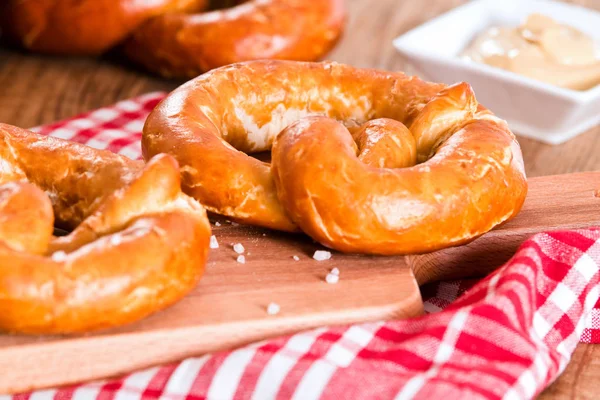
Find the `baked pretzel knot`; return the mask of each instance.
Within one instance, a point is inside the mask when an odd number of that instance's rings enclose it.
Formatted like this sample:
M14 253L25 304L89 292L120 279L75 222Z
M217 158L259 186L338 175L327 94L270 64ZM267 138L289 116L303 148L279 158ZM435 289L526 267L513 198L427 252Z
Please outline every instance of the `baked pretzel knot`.
M420 253L468 242L519 213L526 195L527 187L520 147L505 123L478 104L470 86L464 82L451 86L429 83L402 74L354 68L333 63L301 63L278 61L257 61L230 66L209 72L185 84L173 92L151 113L145 125L142 143L146 159L162 151L174 155L182 166L184 191L195 197L211 211L228 216L240 222L287 231L301 230L324 245L341 251L375 254L399 254ZM271 165L244 154L272 149Z
M0 330L28 334L68 334L117 326L135 321L175 303L194 287L203 273L207 255L210 230L205 210L196 201L181 193L178 163L169 155L154 156L145 166L109 152L39 135L0 123ZM64 228L75 227L67 236L53 237L54 222Z
M335 45L342 33L345 17L343 0L154 0L150 1L116 0L1 0L0 5L0 30L14 42L28 49L44 53L68 55L97 55L117 46L132 60L149 70L167 77L194 77L204 71L236 62L257 59L282 59L311 61L319 59ZM208 3L228 8L212 11L207 10Z

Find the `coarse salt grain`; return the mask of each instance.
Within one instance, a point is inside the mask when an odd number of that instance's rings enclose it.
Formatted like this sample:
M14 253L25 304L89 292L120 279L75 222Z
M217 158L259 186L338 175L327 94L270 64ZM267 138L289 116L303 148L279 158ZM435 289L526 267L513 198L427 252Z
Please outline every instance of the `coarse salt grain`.
M57 251L51 255L52 260L57 262L61 262L65 260L66 260L67 256L66 252L62 251Z
M219 245L217 239L215 235L212 235L210 238L210 247L211 249L215 249L219 248Z
M243 255L239 255L237 258L237 262L243 264L245 264L246 261L244 256Z
M318 261L322 261L327 260L331 258L331 253L328 251L318 250L314 252L313 259L317 260Z
M295 255L292 257L295 261L299 261L301 259L296 255Z
M231 225L234 226L239 226L239 224L235 222L231 222Z
M334 284L338 283L339 279L339 275L337 275L332 273L328 273L326 277L326 282L329 284Z
M339 270L336 266L335 268L333 268L330 272L331 274L338 275L338 277L340 272Z
M262 236L265 237L268 235L265 233L263 233Z
M221 226L221 223L217 221L215 222L215 226L218 226L216 227Z
M279 313L280 311L280 306L276 303L271 302L268 306L267 309L267 313L270 315L275 315Z
M236 253L241 254L243 254L245 250L244 246L240 243L237 243L233 245L233 249Z

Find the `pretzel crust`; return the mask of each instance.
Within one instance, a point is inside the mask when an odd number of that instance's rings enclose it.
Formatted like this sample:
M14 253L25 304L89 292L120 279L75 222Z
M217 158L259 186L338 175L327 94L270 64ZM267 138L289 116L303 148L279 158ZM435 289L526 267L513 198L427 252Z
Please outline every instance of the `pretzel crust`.
M174 157L159 154L144 165L114 154L58 139L49 138L6 125L0 124L0 312L0 330L24 334L66 334L86 332L132 323L175 303L188 293L202 276L207 258L210 229L205 210L195 201L181 192L179 167ZM54 215L60 216L64 225L76 227L68 236L53 237Z
M184 191L197 199L209 210L240 222L286 231L303 231L326 246L342 251L375 254L404 254L426 252L470 241L517 214L521 208L528 190L520 147L507 125L478 103L470 86L464 83L449 86L431 83L404 74L357 68L333 63L308 63L284 61L255 61L232 65L211 71L179 87L157 106L146 121L142 141L143 154L146 159L163 152L174 155L181 165ZM272 149L272 165L245 154Z

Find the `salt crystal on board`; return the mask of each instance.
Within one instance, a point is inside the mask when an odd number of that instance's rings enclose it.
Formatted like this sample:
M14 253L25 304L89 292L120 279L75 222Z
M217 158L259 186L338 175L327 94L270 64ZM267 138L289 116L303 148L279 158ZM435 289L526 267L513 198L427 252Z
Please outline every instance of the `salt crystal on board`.
M267 313L270 315L275 315L279 313L280 311L280 306L276 303L272 302L268 305L267 309Z
M338 283L339 279L339 275L337 275L332 273L328 273L326 277L326 282L329 284L334 284Z
M331 258L331 253L328 251L318 250L314 252L313 259L317 260L318 261L322 261L327 260Z

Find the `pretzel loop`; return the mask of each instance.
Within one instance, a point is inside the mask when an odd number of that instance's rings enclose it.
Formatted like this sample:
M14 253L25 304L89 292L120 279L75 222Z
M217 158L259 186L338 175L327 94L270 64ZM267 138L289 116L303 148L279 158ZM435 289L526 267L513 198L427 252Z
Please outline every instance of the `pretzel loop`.
M146 159L164 151L174 155L181 164L184 190L212 211L242 222L280 230L302 231L326 246L342 251L375 254L408 254L432 251L470 241L518 214L528 189L519 145L505 123L478 104L470 86L464 82L449 86L430 83L398 73L359 69L334 63L303 63L276 61L255 61L214 70L183 85L164 100L150 115L144 128L142 147ZM271 150L271 164L262 162L245 153Z

